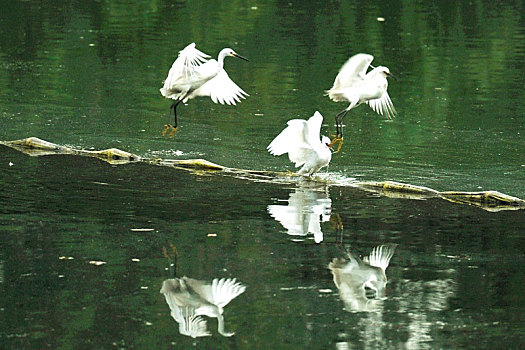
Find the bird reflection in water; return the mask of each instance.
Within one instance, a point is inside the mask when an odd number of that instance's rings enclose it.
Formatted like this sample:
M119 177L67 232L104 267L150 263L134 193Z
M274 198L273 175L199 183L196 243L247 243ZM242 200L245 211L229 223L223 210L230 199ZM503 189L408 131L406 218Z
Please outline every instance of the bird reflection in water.
M328 266L332 273L334 282L339 290L340 296L345 304L345 308L349 311L380 311L382 307L382 302L385 298L385 291L387 282L387 278L385 273L397 245L393 244L388 244L375 247L370 254L362 259L353 255L349 252L346 253L346 258L334 258Z
M321 223L331 220L331 200L327 189L317 190L305 188L296 188L294 192L290 193L287 205L269 205L267 209L270 215L282 224L290 236L299 237L304 237L309 234L313 234L314 242L319 243L323 241L323 233L321 229Z
M194 338L212 335L207 328L207 321L203 316L217 318L218 322L218 333L229 338L235 333L225 331L223 311L226 305L232 300L244 292L246 287L239 282L234 278L215 278L211 282L185 277L169 279L163 281L161 291L171 311L171 315L179 325L179 332L183 335L190 336ZM176 253L175 248L172 253Z

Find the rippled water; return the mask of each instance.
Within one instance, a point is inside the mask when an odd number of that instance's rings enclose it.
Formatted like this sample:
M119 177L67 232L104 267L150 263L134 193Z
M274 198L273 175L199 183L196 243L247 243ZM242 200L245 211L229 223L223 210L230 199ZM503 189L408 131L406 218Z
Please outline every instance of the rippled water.
M418 200L384 197L352 187L327 184L321 181L259 181L220 174L205 174L144 164L110 165L99 160L65 155L32 157L0 145L0 311L2 348L380 348L520 348L524 338L522 297L525 217L522 211L491 212L438 199ZM1 140L12 140L31 136L86 149L120 148L146 157L201 158L230 167L266 170L294 170L286 157L271 157L264 148L291 118L306 118L318 109L325 117L323 134L333 133L333 115L347 106L331 102L322 93L330 87L341 64L354 52L374 53L376 64L387 65L399 80L390 82L389 91L400 116L391 121L384 120L362 105L346 116L345 143L322 178L401 181L442 190L496 190L524 199L524 89L525 28L523 3L389 2L271 2L267 3L133 2L106 1L86 4L65 2L10 2L0 17ZM226 60L229 76L251 95L236 107L216 105L205 99L195 99L178 111L182 128L172 140L160 136L170 103L157 92L178 50L194 40L204 52L214 55L228 45L251 61ZM359 277L375 275L359 260L360 270L350 269L357 256L368 257L376 246L396 247L385 273L388 281L385 290L360 289Z

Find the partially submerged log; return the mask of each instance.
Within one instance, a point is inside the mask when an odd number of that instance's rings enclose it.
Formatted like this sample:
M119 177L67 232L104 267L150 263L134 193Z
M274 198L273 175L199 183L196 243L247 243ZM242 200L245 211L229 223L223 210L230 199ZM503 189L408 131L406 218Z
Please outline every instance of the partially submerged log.
M468 192L447 191L439 193L440 197L451 202L478 206L489 211L512 210L525 209L525 201L519 198L511 196L495 191Z
M114 148L98 151L91 151L58 145L35 137L30 137L25 139L10 141L0 141L0 145L10 147L31 156L38 156L64 154L78 155L98 158L111 164L126 164L136 162L142 162L154 165L171 167L198 172L232 174L237 177L255 181L277 182L290 184L304 179L304 177L290 172L260 171L225 167L202 159L176 160L172 159L147 158ZM350 186L391 198L420 199L441 198L451 202L476 206L489 211L512 210L525 209L525 201L519 198L511 196L495 191L471 192L446 191L442 192L430 188L391 181L378 182L374 181L363 182L353 181L333 181L328 178L313 177L307 179L331 186Z
M380 182L370 181L368 182L360 182L356 183L356 187L358 187L392 198L419 199L425 199L437 197L439 195L438 191L425 187L391 181L386 181Z

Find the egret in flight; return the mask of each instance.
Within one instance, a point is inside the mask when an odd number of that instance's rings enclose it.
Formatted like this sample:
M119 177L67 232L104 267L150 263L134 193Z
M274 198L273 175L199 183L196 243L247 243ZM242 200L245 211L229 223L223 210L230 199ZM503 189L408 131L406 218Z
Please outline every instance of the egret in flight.
M236 57L248 61L246 58L239 55L233 50L229 48L225 48L220 51L217 60L213 59L208 59L210 56L195 48L195 43L192 43L179 52L178 58L174 62L160 91L164 97L174 100L170 108L170 116L173 109L174 117L174 125L166 124L162 134L164 135L170 130L169 137L173 136L177 129L177 113L176 108L182 102L186 103L190 99L200 96L210 96L214 103L233 105L249 95L244 91L231 80L224 68L224 61L225 57L230 56Z
M312 117L307 121L302 119L295 119L288 121L287 126L269 145L267 148L272 155L278 156L287 153L291 162L295 163L296 167L303 166L298 172L299 175L306 175L310 176L329 164L332 155L330 145L330 139L325 136L320 137L320 133L323 117L317 110Z
M346 101L350 103L348 107L336 115L336 137L332 142L341 141L337 151L341 148L343 139L342 130L342 123L343 119L350 110L365 102L377 113L390 119L396 115L397 113L387 92L388 84L387 77L393 77L387 67L381 66L375 67L371 65L374 56L368 54L360 53L350 57L342 67L336 77L332 88L326 91L330 99L336 102L342 101ZM372 67L371 71L367 73L368 67Z

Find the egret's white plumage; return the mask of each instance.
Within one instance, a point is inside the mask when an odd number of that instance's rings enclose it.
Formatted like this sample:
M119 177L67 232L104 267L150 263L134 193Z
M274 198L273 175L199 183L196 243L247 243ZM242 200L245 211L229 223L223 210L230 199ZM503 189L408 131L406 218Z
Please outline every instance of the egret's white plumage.
M347 61L341 68L337 76L331 89L327 90L326 92L330 99L337 102L342 101L347 101L351 104L336 116L336 122L338 126L338 135L342 120L348 111L363 103L367 103L375 112L390 119L396 115L397 113L387 91L388 85L387 77L391 75L389 69L383 66L374 67L371 64L374 56L368 54L360 53L351 57ZM373 69L367 73L368 67L373 67Z
M200 96L210 96L213 102L223 104L234 105L249 95L233 82L224 69L224 61L225 57L230 56L237 57L246 60L247 59L239 55L233 50L229 48L225 48L220 51L217 60L207 58L211 57L196 48L195 43L192 43L179 52L178 58L174 62L160 91L164 97L175 100L171 107L174 109L175 119L175 127L177 126L176 109L177 105L181 102L185 103L190 99Z
M296 167L303 166L297 173L301 175L311 175L328 165L331 159L331 151L329 147L330 139L325 136L320 137L320 133L323 117L317 110L308 121L300 119L295 119L288 121L287 126L269 145L267 148L272 155L279 156L288 152L289 159L294 163Z

